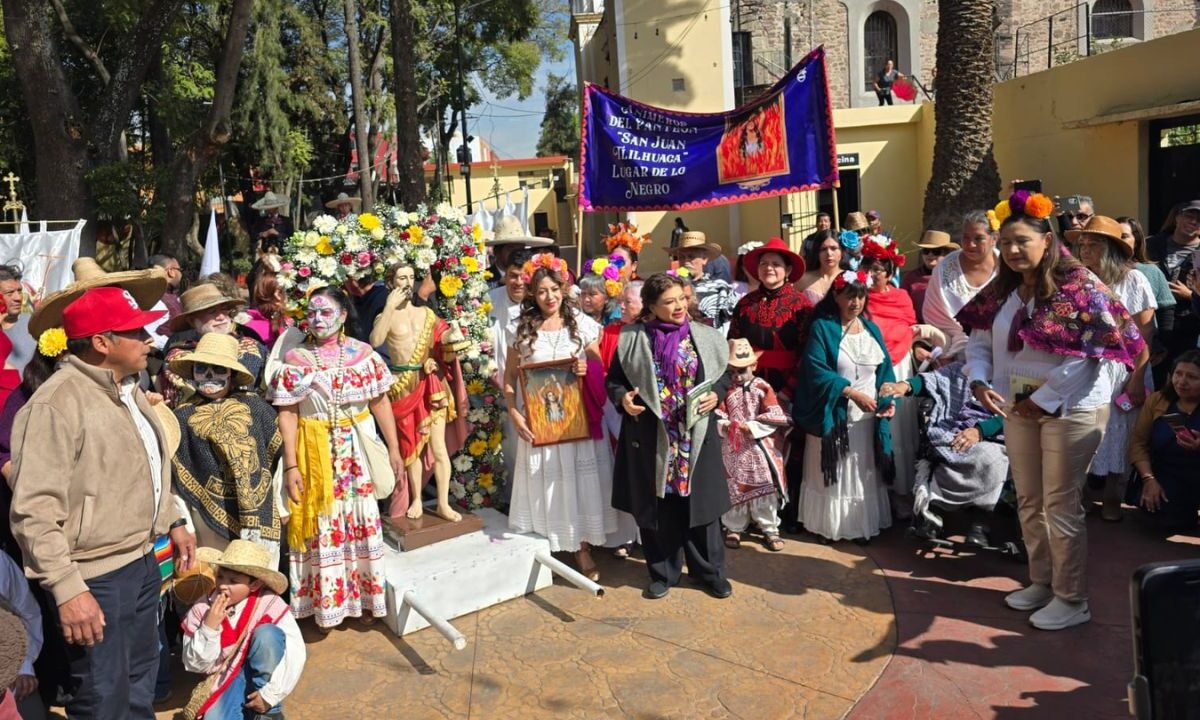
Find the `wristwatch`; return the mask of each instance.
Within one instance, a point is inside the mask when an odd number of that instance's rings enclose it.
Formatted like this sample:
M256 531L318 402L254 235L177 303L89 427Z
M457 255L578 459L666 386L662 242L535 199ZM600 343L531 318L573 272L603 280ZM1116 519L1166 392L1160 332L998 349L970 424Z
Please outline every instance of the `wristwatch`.
M173 530L179 527L183 527L187 525L187 519L181 518L173 522L169 527L170 530Z

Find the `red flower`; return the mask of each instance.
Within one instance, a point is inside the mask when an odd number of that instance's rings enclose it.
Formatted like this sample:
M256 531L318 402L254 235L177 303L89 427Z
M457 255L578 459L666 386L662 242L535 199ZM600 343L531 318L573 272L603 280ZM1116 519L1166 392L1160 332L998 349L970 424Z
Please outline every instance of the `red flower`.
M354 258L351 252L343 252L340 257L341 264L346 265L351 265Z

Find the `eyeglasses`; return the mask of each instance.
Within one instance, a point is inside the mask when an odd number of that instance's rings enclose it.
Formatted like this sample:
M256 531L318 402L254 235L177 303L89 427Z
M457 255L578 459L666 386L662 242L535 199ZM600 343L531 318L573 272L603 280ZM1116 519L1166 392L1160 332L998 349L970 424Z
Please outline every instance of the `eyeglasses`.
M948 254L948 250L944 248L921 248L921 254L925 255L938 256L942 256Z
M1080 212L1073 214L1068 214L1068 217L1072 217L1081 223L1085 222L1093 217L1093 214Z

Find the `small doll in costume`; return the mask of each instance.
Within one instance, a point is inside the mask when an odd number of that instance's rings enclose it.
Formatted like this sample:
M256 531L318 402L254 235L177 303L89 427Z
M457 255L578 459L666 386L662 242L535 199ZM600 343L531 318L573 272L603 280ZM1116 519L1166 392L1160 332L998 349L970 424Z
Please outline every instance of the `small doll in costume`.
M764 545L771 551L782 551L783 542L779 534L780 519L778 512L781 500L787 502L787 481L781 448L786 430L791 423L768 382L755 375L758 356L747 339L730 340L728 371L732 380L728 394L718 410L723 457L732 507L721 517L726 529L725 545L731 549L740 547L742 534L753 521L764 535Z
M223 553L210 548L199 548L196 559L216 569L216 589L207 599L192 606L183 623L182 654L185 670L208 675L197 687L184 711L184 717L211 720L234 720L281 717L283 699L293 691L301 675L306 659L304 640L287 603L278 596L288 585L287 578L271 567L269 552L262 546L249 540L233 539Z

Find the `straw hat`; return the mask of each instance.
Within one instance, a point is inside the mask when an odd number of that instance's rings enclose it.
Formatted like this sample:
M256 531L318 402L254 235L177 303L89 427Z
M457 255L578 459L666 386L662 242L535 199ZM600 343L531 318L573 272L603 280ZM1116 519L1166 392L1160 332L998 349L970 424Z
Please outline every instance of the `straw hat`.
M218 568L222 567L261 580L269 588L277 594L283 593L288 588L288 580L280 573L271 567L270 555L266 548L254 542L240 539L233 539L223 552L210 547L197 548L196 559Z
M728 366L736 368L745 368L755 364L762 353L754 350L747 339L741 338L729 340L729 355Z
M181 429L177 418L172 410L163 401L152 405L151 409L163 430L165 450L168 457L173 457L176 453L181 442Z
M796 282L805 274L806 268L804 260L787 245L781 238L773 237L768 242L746 254L743 259L743 266L748 276L757 278L759 261L762 255L769 252L773 252L782 255L791 264L791 271L788 282Z
M1133 257L1134 251L1134 243L1132 237L1127 239L1122 237L1121 226L1115 219L1106 216L1094 215L1079 230L1068 230L1065 234L1067 240L1073 243L1077 242L1082 235L1093 235L1108 238L1115 242L1127 259Z
M683 233L680 237L679 245L675 247L664 247L663 250L669 255L673 257L679 252L686 249L693 249L697 248L705 250L709 260L713 259L722 254L723 250L719 244L707 242L705 233L698 231L688 231Z
M510 244L517 244L529 247L543 247L553 245L554 241L548 238L527 235L518 217L507 215L497 219L493 227L492 236L485 241L485 245L493 247Z
M183 378L192 378L194 363L204 363L230 369L233 373L233 387L243 387L253 385L254 377L238 360L239 342L234 336L215 333L207 333L200 338L194 350L179 355L168 363L171 371Z
M927 249L951 249L956 250L960 249L960 245L952 241L950 235L946 232L934 230L926 230L917 246L918 248Z
M351 196L344 192L340 192L336 198L325 203L325 207L335 209L342 204L351 204L354 208L356 212L361 206L361 199L356 196Z
M183 312L173 318L170 322L169 328L173 331L178 331L187 327L190 323L191 316L208 309L224 305L235 305L240 308L246 303L240 299L227 297L215 284L207 282L195 286L184 292L180 298Z
M17 678L24 660L28 641L24 624L20 617L6 608L0 608L0 688L9 688Z
M63 326L62 313L66 307L83 295L86 290L99 287L118 286L128 291L142 310L149 310L160 300L167 287L167 274L163 268L155 267L146 270L106 273L92 257L80 257L71 265L76 280L65 288L49 295L36 308L29 321L29 332L36 340L47 329Z
M289 203L289 198L285 195L277 195L271 191L267 191L262 198L261 198L250 206L255 210L265 210L275 208L287 207Z
M180 601L189 606L209 596L216 587L215 570L211 564L195 558L191 567L186 571L177 571L173 585L174 592Z
M869 228L869 223L864 213L857 211L848 213L843 224L843 228L857 232Z

